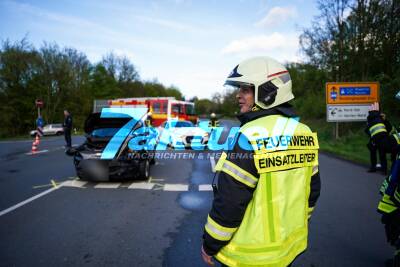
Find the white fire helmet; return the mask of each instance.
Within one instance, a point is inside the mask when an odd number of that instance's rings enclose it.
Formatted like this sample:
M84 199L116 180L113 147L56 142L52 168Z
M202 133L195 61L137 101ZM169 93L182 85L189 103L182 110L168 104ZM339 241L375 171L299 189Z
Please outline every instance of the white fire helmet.
M216 116L216 114L215 113L211 113L211 118L215 118Z
M254 88L254 92L255 104L262 109L268 109L289 101L294 98L292 91L292 82L289 73L285 67L274 59L267 57L255 57L246 60L237 65L229 75L224 85L229 85L238 88L241 86L250 86Z

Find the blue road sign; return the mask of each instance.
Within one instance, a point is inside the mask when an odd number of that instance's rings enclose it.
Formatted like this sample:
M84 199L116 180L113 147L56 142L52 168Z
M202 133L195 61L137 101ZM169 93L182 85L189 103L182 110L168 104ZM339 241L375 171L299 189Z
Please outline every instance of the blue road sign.
M369 87L340 87L340 91L339 89L340 95L371 95L371 88Z

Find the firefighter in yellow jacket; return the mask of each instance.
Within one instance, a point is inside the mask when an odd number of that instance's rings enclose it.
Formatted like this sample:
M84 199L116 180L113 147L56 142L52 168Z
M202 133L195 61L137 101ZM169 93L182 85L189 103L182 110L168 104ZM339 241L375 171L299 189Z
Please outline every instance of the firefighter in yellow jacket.
M371 106L368 117L367 116L369 130L373 139L376 143L387 151L394 151L397 155L395 160L392 165L389 175L385 179L380 189L382 197L378 205L378 212L382 214L381 220L385 227L386 238L389 244L393 246L395 250L393 259L387 262L385 266L396 267L400 267L400 134L396 132L390 134L384 123L383 119L379 115L379 104L377 102ZM400 101L400 90L395 97Z
M210 118L209 124L208 126L212 128L219 127L219 120L217 118L215 113L211 113Z
M237 100L239 101L241 126L233 150L223 153L215 168L219 173L212 208L208 216L203 236L202 257L207 264L214 265L213 258L227 266L268 266L279 267L289 266L299 254L306 250L308 234L308 220L319 196L320 190L320 179L318 169L318 137L305 125L299 122L291 106L287 102L293 99L291 78L285 67L273 59L266 57L258 57L246 60L237 65L226 80L226 84L238 88Z

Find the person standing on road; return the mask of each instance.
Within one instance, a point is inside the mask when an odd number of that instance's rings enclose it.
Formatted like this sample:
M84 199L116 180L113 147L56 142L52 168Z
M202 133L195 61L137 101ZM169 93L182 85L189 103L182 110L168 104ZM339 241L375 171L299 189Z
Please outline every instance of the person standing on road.
M380 169L386 176L387 173L387 161L386 154L389 153L391 154L392 165L395 159L395 153L394 156L392 151L387 151L386 148L379 143L379 147L374 141L369 130L369 126L365 129L365 131L369 136L370 137L367 146L370 152L370 164L371 162L370 168L367 172L376 172L377 170L377 157L376 155L378 151L380 163L381 164ZM390 122L386 119L386 115L383 113L381 113L380 116L387 132L383 134L386 134L391 132L393 127L392 126Z
M392 165L390 173L385 179L380 189L380 193L382 197L378 205L378 212L382 214L381 221L384 224L387 241L395 248L394 258L386 263L386 266L395 267L400 267L400 134L396 132L390 135L386 134L382 134L378 135L378 133L387 133L382 117L379 116L379 104L377 102L371 106L367 120L370 128L370 132L376 133L374 142L383 147L388 151L395 151L397 155L395 160ZM395 97L400 101L400 90Z
M380 156L381 166L381 170L385 176L386 174L387 176L387 171L388 167L386 154L389 153L391 154L391 161L392 165L395 159L395 153L393 156L393 152L391 149L387 151L384 147L380 146L378 146L378 153ZM388 134L391 134L393 128L391 124L386 118L386 114L382 113L381 112L380 116L382 119L383 124L384 124Z
M216 136L216 128L218 128L220 126L219 121L217 118L215 113L211 113L210 116L210 120L208 124L208 127L211 128L210 135L210 140L208 141L213 140L214 142L218 142L218 140L215 140Z
M65 139L66 143L66 147L67 149L71 148L71 139L72 121L72 117L68 110L64 110L64 119L63 126Z
M308 222L320 193L320 178L318 168L318 137L305 125L299 122L291 105L286 102L293 99L291 78L285 67L273 59L266 57L256 57L244 61L234 68L225 83L238 90L237 98L240 109L239 119L241 126L232 151L222 154L215 168L218 173L218 186L212 185L215 189L212 207L207 219L203 236L203 245L201 249L202 259L210 266L214 265L213 257L224 266L271 266L282 267L291 265L295 258L307 248Z
M44 120L41 115L39 115L36 121L37 129L37 135L41 138L43 135L43 128L45 124Z
M211 113L210 116L209 127L216 128L214 127L219 127L219 120L217 118L215 113Z
M152 113L150 110L147 114L147 116L145 120L145 126L148 127L152 127L153 125Z

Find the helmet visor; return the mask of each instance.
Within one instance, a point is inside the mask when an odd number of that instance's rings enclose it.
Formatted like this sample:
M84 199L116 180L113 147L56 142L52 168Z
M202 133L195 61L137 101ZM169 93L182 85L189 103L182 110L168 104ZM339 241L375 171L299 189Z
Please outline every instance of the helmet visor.
M237 89L239 89L241 87L253 87L254 89L254 85L250 83L243 82L237 81L227 80L226 82L225 80L224 86L228 86L233 87Z

